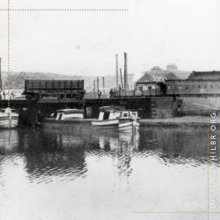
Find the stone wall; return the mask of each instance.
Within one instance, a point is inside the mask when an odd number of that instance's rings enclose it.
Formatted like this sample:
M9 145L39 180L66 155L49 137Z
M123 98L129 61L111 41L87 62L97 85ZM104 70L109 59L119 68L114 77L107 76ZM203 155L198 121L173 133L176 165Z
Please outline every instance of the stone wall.
M177 108L178 107L177 102L173 97L155 97L151 99L151 118L155 119L158 118L169 118L174 117L178 115Z

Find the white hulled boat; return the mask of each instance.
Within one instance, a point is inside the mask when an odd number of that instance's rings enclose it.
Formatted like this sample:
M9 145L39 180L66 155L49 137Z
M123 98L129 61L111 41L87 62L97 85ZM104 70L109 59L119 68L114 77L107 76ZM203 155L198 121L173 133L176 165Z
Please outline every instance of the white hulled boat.
M91 122L92 126L102 128L110 128L117 129L120 131L132 130L134 128L139 127L139 124L137 120L138 119L137 114L137 112L133 112L128 110L125 110L125 108L120 106L104 106L99 109L99 116L98 120Z
M0 128L14 128L18 126L18 116L19 116L15 109L11 108L7 107L9 108L1 108L0 111Z

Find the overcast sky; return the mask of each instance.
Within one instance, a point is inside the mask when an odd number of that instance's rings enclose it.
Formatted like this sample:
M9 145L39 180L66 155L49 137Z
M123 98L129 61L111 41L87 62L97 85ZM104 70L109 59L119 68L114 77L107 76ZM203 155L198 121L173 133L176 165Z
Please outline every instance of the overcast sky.
M138 73L150 69L154 66L165 68L168 63L175 63L182 70L199 70L220 70L220 0L214 0L125 0L119 1L113 0L109 1L97 0L77 0L73 1L67 0L40 0L36 1L24 0L11 0L10 8L124 8L130 10L125 12L60 12L10 12L10 71L48 72L78 75L115 75L115 54L119 53L119 66L123 68L123 51L128 53L128 67L129 73ZM0 57L2 57L2 70L7 71L7 12L0 12ZM5 8L1 2L1 8Z

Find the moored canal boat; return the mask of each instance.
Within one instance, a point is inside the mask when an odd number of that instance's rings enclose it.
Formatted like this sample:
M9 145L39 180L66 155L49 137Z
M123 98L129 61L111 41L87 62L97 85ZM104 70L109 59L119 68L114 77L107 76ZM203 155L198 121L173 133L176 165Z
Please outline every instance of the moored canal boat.
M116 129L120 131L132 130L134 128L139 127L139 123L137 121L137 112L133 112L125 109L124 107L120 106L104 106L99 109L99 119L92 122L92 126L97 128L106 129L106 128L111 129L111 128Z

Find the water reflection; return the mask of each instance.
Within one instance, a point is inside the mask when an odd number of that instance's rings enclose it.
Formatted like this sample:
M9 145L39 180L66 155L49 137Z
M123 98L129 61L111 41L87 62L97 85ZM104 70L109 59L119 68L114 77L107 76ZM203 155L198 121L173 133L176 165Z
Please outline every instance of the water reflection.
M96 158L96 160L104 160L108 158L113 161L113 167L117 167L117 172L119 176L123 176L127 178L131 175L133 171L132 162L140 161L144 159L153 158L157 160L161 166L171 166L175 164L184 165L187 167L195 167L201 164L206 164L207 156L207 142L206 131L199 129L190 129L184 130L180 129L146 128L134 133L101 132L65 130L61 131L47 130L21 130L1 131L1 136L0 155L1 161L5 166L13 160L14 164L16 159L22 159L24 166L24 170L30 182L35 184L42 183L47 183L55 181L71 181L79 177L86 177L89 167L87 163L89 158ZM102 167L107 167L104 161Z
M153 156L157 156L158 160L165 164L192 164L194 167L200 163L206 163L207 155L207 135L205 129L189 129L185 130L179 129L146 128L137 133L100 132L63 130L64 131L44 130L37 131L35 130L7 130L1 131L0 142L0 154L1 158L7 157L17 154L17 156L24 158L25 164L25 170L33 177L38 177L42 175L65 175L69 174L80 175L85 174L88 168L86 164L86 155L93 155L98 157L107 156L118 159L118 163L117 167L123 170L129 169L132 157L139 158Z
M207 163L207 149L208 151L207 142L207 133L206 129L202 128L184 128L186 129L178 128L150 128L148 129L146 128L141 130L141 137L146 137L140 139L139 150L141 152L146 151L150 154L156 154L162 158L165 163L181 164L190 163Z
M205 199L207 199L207 130L203 128L198 129L144 128L138 133L127 133L65 130L60 131L48 130L9 130L0 131L0 188L1 196L0 203L1 215L7 219L45 219L45 215L49 219L84 219L88 217L85 213L96 216L96 219L103 219L103 215L109 217L106 219L129 219L131 211L204 211L206 207ZM220 142L220 134L216 133L217 141ZM53 204L52 208L47 204Z

